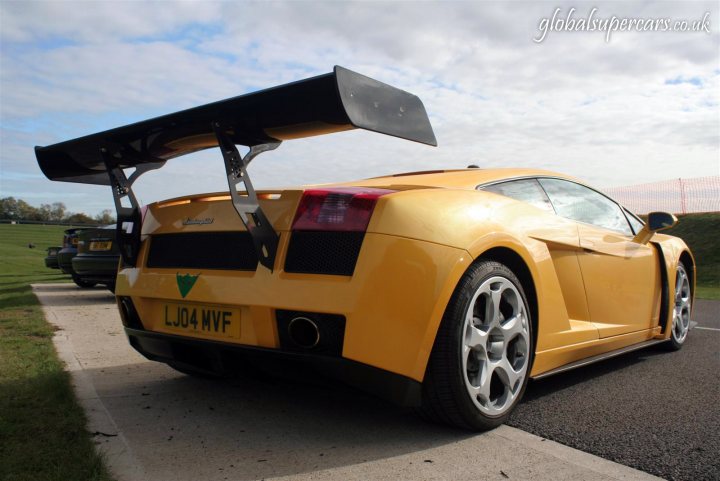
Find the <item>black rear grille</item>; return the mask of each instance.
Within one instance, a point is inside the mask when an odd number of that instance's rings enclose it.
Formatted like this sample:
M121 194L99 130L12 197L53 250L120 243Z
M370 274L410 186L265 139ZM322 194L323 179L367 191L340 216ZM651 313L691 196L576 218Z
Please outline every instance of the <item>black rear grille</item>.
M258 261L251 236L248 232L201 232L199 233L161 234L152 236L147 263L147 267L154 268L181 268L243 270L252 271L256 270Z
M364 232L301 231L300 231L292 231L285 263L285 271L293 273L308 273L352 276L364 237Z

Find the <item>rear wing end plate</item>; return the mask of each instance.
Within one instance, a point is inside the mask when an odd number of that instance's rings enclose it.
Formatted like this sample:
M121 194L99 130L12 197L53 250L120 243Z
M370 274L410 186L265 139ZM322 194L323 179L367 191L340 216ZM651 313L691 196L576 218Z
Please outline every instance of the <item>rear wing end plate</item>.
M112 187L118 217L118 237L124 262L134 266L140 241L140 208L132 191L132 184L144 171L160 168L170 159L214 147L221 147L233 203L241 219L253 237L260 262L272 271L277 247L277 235L262 213L247 173L248 163L259 153L276 148L282 141L360 128L434 146L438 144L423 104L417 96L336 65L331 73L220 101L48 146L34 148L42 172L51 180L92 184L108 185ZM237 145L250 147L250 152L243 158L237 150ZM238 187L242 183L247 196L239 196ZM126 168L136 168L129 178L124 174Z

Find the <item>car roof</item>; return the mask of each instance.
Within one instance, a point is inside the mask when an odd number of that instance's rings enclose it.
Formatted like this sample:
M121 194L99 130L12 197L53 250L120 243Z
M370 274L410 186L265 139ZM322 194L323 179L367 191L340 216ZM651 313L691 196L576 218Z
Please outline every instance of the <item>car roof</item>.
M475 189L478 185L524 177L558 177L570 180L576 180L569 176L550 171L537 169L516 168L483 169L472 168L468 169L413 172L373 178L332 185L378 187L396 185L406 185L465 189Z
M479 185L520 178L531 177L550 177L561 178L584 184L583 182L566 175L550 171L538 169L515 168L482 169L476 168L467 169L423 171L403 173L346 182L317 184L289 187L285 187L281 189L264 189L260 191L275 191L296 189L300 190L318 188L343 187L391 187L398 190L403 190L410 188L422 187L473 190ZM214 197L224 197L229 196L228 192L219 192L195 194L162 200L158 204L167 204L191 198Z

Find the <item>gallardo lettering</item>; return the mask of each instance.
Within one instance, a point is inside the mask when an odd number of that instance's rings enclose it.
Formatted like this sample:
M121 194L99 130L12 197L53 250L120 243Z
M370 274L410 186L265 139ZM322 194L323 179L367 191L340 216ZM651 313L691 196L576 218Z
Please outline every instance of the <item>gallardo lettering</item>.
M214 309L195 307L189 307L177 306L173 309L165 305L165 316L164 323L166 326L210 333L227 333L232 323L232 312L219 309Z

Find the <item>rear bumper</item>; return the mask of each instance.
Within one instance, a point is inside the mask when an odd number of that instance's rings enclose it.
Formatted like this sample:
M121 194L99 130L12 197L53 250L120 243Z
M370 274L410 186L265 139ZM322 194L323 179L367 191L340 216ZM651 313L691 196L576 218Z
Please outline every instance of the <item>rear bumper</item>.
M77 250L74 248L64 248L57 254L57 259L58 265L61 271L66 274L75 275L72 264L72 260L77 254Z
M332 378L380 397L402 406L419 406L421 399L421 383L412 379L377 368L343 358L308 354L189 338L125 327L126 334L132 347L148 359L212 372L231 373L241 371L244 366L251 365L266 371L281 373L286 376L303 377L316 374Z
M58 261L57 256L54 256L50 257L45 257L45 265L47 268L58 269L59 269Z
M116 278L119 259L118 255L103 256L87 255L80 254L72 258L72 268L75 273L84 279L91 280L103 283L114 283Z
M168 304L234 309L238 312L241 327L236 338L220 340L232 345L281 350L283 327L279 324L278 311L340 316L346 319L340 359L354 362L422 382L439 323L458 280L473 260L464 250L418 240L381 234L368 233L365 237L353 276L288 273L281 269L270 271L260 266L256 271L130 267L122 268L118 273L115 293L120 298L130 297L145 331L161 334L183 336L191 339L217 341L216 337L195 332L188 336L164 324L164 312ZM180 293L179 282L187 274L196 279L191 289ZM281 236L278 265L283 266L288 236ZM146 242L140 253L140 266L145 265L147 246Z

